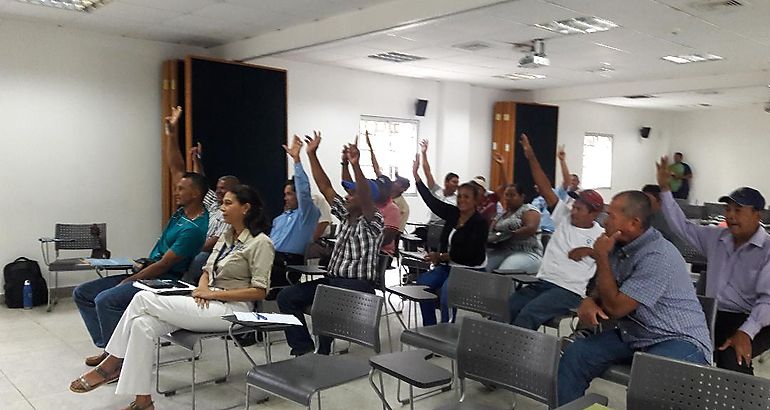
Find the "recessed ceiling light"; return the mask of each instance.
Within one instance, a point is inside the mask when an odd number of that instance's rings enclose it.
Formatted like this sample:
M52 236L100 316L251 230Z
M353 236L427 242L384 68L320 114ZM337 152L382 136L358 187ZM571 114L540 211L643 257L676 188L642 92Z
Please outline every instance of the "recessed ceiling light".
M425 57L416 56L402 53L394 52L388 52L386 53L375 54L367 56L370 58L382 60L390 62L399 63L421 60L425 59Z
M520 80L525 80L544 79L547 77L541 74L519 73L513 73L509 74L505 74L493 76L496 78L511 80L515 81Z
M557 33L566 35L573 34L585 34L608 31L610 29L619 27L617 24L609 20L593 16L595 17L580 17L562 20L539 24L535 24L536 27Z
M51 7L61 9L88 13L99 7L104 5L111 0L16 0L20 2Z
M712 61L717 61L725 59L720 56L713 54L707 53L702 54L698 54L678 55L677 56L669 55L662 57L662 59L673 63L680 64L685 64L690 63Z

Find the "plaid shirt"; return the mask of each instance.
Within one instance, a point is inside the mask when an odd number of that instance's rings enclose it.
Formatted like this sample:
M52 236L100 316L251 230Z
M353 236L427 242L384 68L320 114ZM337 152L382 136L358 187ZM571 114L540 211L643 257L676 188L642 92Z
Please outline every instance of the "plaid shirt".
M215 192L211 190L208 190L203 200L204 206L209 212L209 222L207 234L207 237L221 237L228 228L231 226L225 222Z
M376 210L371 220L367 220L363 215L352 221L348 219L349 213L345 207L342 198L336 196L332 204L332 213L342 222L328 268L328 276L373 281L376 277L376 268L379 250L381 246L383 236L384 224L382 215Z

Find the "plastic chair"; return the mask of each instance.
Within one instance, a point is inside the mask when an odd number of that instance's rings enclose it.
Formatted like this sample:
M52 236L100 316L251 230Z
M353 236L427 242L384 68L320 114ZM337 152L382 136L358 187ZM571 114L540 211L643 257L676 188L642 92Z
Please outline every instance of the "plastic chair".
M92 266L84 262L82 257L70 258L60 258L60 250L91 250L90 258L108 258L110 254L106 244L106 223L94 223L92 224L55 224L55 236L51 238L39 238L44 262L48 269L48 282L49 286L47 311L51 311L54 305L58 303L56 292L58 288L58 272L94 270ZM53 242L54 256L52 261L50 246ZM50 285L52 273L54 277L53 291Z
M632 366L627 364L620 364L612 366L602 374L601 378L622 385L628 386L632 377ZM714 345L714 330L717 312L717 304L714 298L698 295L699 302L700 302L704 312L708 329L711 337L711 344Z
M674 408L684 410L707 409L724 409L767 410L770 406L770 380L754 376L713 367L698 365L644 353L638 352L634 357L630 383L627 394L627 410L645 410L670 409Z
M369 375L369 360L337 355L330 356L313 353L287 360L253 367L247 375L246 408L250 406L250 389L254 387L310 408L312 396L317 393L318 407L321 407L320 391L344 384ZM376 295L322 285L318 285L312 309L313 334L346 340L370 348L376 352L380 352L379 324L382 310L383 298Z
M722 216L726 210L726 204L722 203L711 203L705 202L703 208L704 206L704 217Z
M685 205L680 204L680 208L681 208L684 214L687 219L693 219L702 220L707 216L705 208L702 206L697 205L683 204Z

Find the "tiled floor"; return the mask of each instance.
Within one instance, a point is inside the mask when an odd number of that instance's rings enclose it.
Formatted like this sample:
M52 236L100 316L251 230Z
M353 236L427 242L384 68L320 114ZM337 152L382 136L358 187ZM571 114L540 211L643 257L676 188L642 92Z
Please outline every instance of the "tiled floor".
M87 394L76 394L69 391L68 384L88 369L83 363L84 357L98 351L93 347L71 299L62 299L53 312L47 314L44 307L27 310L0 308L0 385L0 409L119 409L125 407L133 398L114 394L114 385L99 388ZM197 409L245 408L245 374L248 369L247 361L239 351L231 349L233 373L226 383L200 387L197 392ZM322 397L323 407L329 409L374 409L382 407L365 378L353 383L323 392ZM224 364L224 349L222 340L210 340L204 344L204 353L198 367L198 377L216 374ZM508 409L514 398L513 394L503 391L488 392L475 382L469 382L467 397ZM181 386L189 383L190 367L187 362L161 367L162 386ZM617 409L625 408L624 388L599 380L592 385L591 390L610 397L610 406ZM186 409L191 407L191 396L188 390L169 397L154 395L157 409ZM456 400L455 390L417 401L416 408L428 409ZM252 409L297 409L302 407L273 396L264 404L252 405ZM273 359L279 361L289 356L286 343L279 343L273 346ZM541 409L545 407L523 397L516 397L517 409ZM385 387L390 402L395 408L395 381L385 375ZM261 345L247 348L258 363L265 362ZM183 351L170 347L162 350L163 359L181 355ZM394 317L390 317L393 340L397 342L400 326ZM353 346L350 354L363 357L370 355L370 351ZM385 352L390 348L384 324L380 327ZM770 376L770 367L767 363L759 366L760 375ZM449 362L445 359L435 359L431 361L449 368Z

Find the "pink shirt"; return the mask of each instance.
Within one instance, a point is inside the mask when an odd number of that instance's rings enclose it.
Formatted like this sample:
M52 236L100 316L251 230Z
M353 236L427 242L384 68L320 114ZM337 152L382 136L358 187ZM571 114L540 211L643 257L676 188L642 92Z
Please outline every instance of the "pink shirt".
M387 203L381 207L377 206L379 211L383 217L385 229L399 230L401 219L400 211L397 205L389 199ZM396 241L391 241L391 243L382 246L381 250L391 255L395 254L396 245Z

